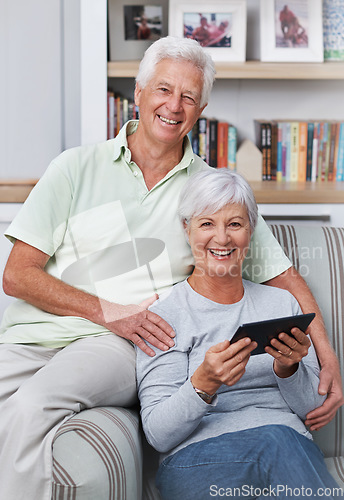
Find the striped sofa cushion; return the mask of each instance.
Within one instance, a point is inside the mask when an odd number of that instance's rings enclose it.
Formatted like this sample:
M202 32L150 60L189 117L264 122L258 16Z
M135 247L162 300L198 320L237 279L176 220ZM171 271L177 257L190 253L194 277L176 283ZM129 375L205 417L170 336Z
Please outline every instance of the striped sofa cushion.
M53 446L53 487L52 500L141 500L142 492L142 448L139 430L139 420L137 412L128 409L104 407L85 410L76 415L64 423L56 434Z
M343 379L344 371L343 353L344 347L343 343L344 311L344 229L340 228L313 226L303 226L271 225L271 230L282 246L295 267L307 282L317 301L322 312L329 337L338 357ZM324 428L314 434L314 439L324 452L326 459L327 466L341 487L344 487L344 413L342 407L337 413L333 421Z

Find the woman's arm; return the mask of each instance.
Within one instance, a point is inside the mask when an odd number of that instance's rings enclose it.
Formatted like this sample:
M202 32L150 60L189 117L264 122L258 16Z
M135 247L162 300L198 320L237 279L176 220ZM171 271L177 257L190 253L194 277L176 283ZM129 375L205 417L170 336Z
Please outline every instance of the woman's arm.
M309 425L311 430L318 430L333 419L338 409L344 402L341 377L339 367L338 359L329 342L321 312L311 292L306 283L294 267L292 267L280 275L266 282L265 284L279 288L285 289L292 293L299 303L303 313L315 312L316 316L309 328L310 336L314 345L321 366L320 377L320 381L318 391L320 395L327 395L325 402L318 408L309 413L305 424Z
M292 411L298 415L304 422L308 413L323 403L325 399L325 396L320 395L318 391L319 379L319 366L313 345L308 350L308 355L302 358L297 367L295 373L288 377L279 377L275 371L275 375L279 388L284 399Z
M156 355L152 358L147 356L140 350L136 348L136 367L138 391L141 407L141 415L143 428L148 441L156 450L163 453L173 448L182 442L196 429L209 407L195 392L188 377L188 357L187 352L180 351L173 347L169 352L163 353L156 351Z
M141 413L143 428L149 443L160 452L167 452L183 442L197 428L203 417L209 410L209 405L195 392L194 387L213 395L222 384L233 385L240 379L243 374L251 352L257 344L247 339L243 339L230 346L228 340L211 347L206 353L204 362L197 368L190 381L188 371L189 362L187 351L178 350L178 341L176 347L165 353L156 351L156 356L149 358L137 348L137 372L138 392L141 405ZM216 406L216 396L210 404Z

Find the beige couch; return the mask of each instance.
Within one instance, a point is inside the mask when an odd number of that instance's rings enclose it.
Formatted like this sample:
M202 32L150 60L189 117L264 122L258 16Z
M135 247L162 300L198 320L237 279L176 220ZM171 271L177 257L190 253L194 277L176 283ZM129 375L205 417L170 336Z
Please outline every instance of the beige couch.
M159 497L154 487L153 479L157 464L157 457L147 445L142 450L142 437L136 409L110 408L99 408L82 412L71 419L60 428L54 443L54 500L118 500L155 499ZM343 375L344 259L344 230L327 227L308 227L280 225L270 227L295 266L307 281L321 308L330 339L338 355ZM340 486L344 488L344 433L343 410L340 408L335 418L328 426L315 434L314 438L324 452L328 467ZM144 467L144 476L142 488L142 471Z

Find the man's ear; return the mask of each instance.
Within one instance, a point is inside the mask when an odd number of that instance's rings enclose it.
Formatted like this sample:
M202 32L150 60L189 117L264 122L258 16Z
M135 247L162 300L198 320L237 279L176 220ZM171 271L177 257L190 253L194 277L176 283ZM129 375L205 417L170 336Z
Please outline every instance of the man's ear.
M134 101L136 106L139 106L141 91L141 89L137 82L135 86L134 97Z
M201 116L205 108L206 108L207 104L205 104L202 108L201 107L198 115L198 118Z

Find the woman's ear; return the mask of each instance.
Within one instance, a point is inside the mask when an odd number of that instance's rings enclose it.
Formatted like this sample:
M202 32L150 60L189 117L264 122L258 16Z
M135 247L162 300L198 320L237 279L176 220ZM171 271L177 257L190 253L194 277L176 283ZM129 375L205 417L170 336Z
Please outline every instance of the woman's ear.
M189 245L189 226L185 218L183 221L183 223L184 231L186 240Z

